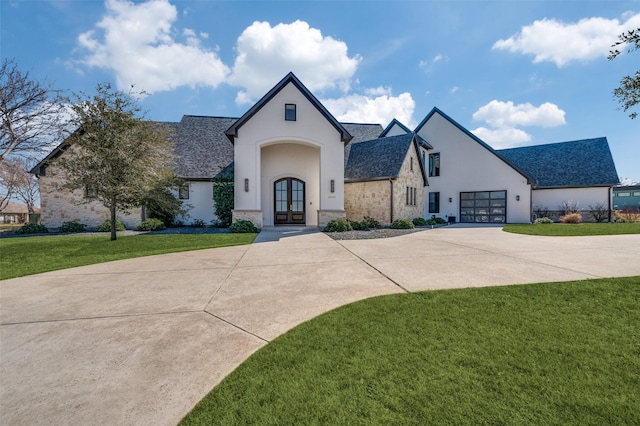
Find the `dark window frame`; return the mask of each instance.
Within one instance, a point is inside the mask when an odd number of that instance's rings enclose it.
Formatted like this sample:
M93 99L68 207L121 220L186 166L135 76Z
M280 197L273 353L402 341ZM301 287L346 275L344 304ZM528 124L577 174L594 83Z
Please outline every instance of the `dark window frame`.
M189 183L185 183L178 186L178 199L181 200L189 200L190 196L190 187ZM186 192L186 194L183 193Z
M440 192L429 192L429 203L428 212L431 213L440 213Z
M429 154L429 177L436 177L440 176L441 162L441 160L440 153L433 153Z
M96 199L97 197L97 189L95 185L96 184L86 184L84 190L84 198L91 199Z
M297 121L297 108L296 104L290 103L285 103L285 121Z

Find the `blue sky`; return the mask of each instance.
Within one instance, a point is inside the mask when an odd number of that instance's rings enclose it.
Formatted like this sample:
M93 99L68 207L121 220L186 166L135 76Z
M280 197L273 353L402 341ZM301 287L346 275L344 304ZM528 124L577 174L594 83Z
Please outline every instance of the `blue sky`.
M347 122L375 122L384 126L394 117L413 129L435 105L495 148L503 148L607 136L620 177L640 181L640 119L631 120L611 96L621 77L635 73L640 63L640 52L625 54L610 62L606 59L610 46L622 31L640 27L640 1L446 1L148 1L0 1L2 57L16 58L19 67L65 91L91 93L99 82L109 81L126 90L132 84L150 94L141 101L149 119L178 122L183 114L238 117L289 71L293 71L339 120Z

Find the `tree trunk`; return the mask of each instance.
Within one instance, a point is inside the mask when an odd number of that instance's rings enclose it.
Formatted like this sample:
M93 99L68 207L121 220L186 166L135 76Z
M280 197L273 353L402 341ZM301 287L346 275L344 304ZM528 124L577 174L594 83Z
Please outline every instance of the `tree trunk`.
M112 200L111 207L110 205L111 225L111 236L110 240L112 241L116 240L117 236L116 231L116 200Z

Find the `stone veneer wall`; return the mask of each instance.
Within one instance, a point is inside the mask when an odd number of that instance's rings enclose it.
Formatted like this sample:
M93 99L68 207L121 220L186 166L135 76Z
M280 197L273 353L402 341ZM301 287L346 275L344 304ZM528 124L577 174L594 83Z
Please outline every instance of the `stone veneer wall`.
M388 225L390 217L390 205L391 187L388 180L383 180L379 181L355 182L345 182L344 188L345 194L345 207L347 219L353 221L361 221L366 216L374 218L383 225Z
M334 219L343 219L347 216L345 210L318 210L318 227L321 228L325 227L328 223L330 221Z
M413 146L408 152L402 165L398 178L394 182L394 220L399 219L412 219L418 217L424 217L425 199L424 201L425 191L424 182L422 177L418 158ZM415 205L407 205L406 200L406 186L416 188L416 200ZM413 171L411 171L411 158L413 158Z
M257 228L263 228L263 216L261 210L232 210L232 222L236 222L238 220L248 220L252 222Z
M49 228L58 228L65 222L75 221L86 225L88 229L95 228L110 218L109 210L96 200L88 202L82 191L62 191L58 189L64 180L64 172L52 165L47 167L45 176L39 176L39 181L41 204L41 223ZM129 214L118 213L117 218L124 223L127 229L136 229L142 218L142 208L133 208Z

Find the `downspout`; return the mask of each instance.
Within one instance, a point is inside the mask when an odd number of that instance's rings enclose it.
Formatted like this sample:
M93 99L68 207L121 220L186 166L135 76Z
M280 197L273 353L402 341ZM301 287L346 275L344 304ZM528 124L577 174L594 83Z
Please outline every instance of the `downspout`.
M608 189L608 222L611 223L612 219L612 186L609 186Z
M393 181L391 178L389 179L390 185L390 224L393 223L394 211L394 207L393 209L394 203L394 194L393 185Z

